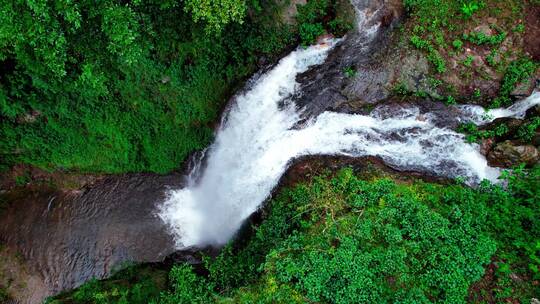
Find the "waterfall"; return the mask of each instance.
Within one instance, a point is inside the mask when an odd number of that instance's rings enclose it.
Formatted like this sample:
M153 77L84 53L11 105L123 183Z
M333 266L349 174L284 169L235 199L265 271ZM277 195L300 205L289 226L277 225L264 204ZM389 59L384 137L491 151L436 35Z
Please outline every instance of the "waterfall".
M283 59L271 70L254 81L247 91L236 97L230 109L226 112L213 144L207 149L204 166L195 166L196 174L191 175L187 188L171 191L159 211L159 216L170 228L175 237L178 248L211 244L224 244L233 236L244 220L254 212L269 195L292 160L305 155L322 155L377 156L393 167L424 172L447 177L463 177L471 183L484 179L495 181L499 175L499 169L489 167L477 144L466 143L463 135L447 128L437 126L434 122L439 114L432 113L422 114L415 105L393 107L391 111L385 106L376 107L369 115L359 115L325 112L305 123L301 129L293 128L302 117L292 101L292 96L297 93L296 75L305 71L311 66L322 63L330 49L336 44L337 40L327 40L325 44L297 49ZM452 109L460 113L458 120L485 123L497 117L522 115L525 110L540 102L540 92L508 109L491 110L486 116L483 108L475 106L457 106Z

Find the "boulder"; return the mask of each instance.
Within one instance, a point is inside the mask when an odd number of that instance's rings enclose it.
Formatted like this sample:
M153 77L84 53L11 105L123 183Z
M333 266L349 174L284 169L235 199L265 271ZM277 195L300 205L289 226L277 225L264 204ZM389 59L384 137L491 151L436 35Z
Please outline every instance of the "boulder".
M538 150L535 146L529 145L516 145L511 141L504 141L504 142L497 144L488 155L488 160L490 165L500 167L512 167L517 166L523 163L529 166L536 164L540 159L540 154Z
M486 138L488 139L483 139L480 144L480 153L486 157L491 150L495 142L496 141L492 138Z
M478 33L482 33L487 36L491 36L494 34L493 31L489 25L485 24L478 26L474 29L474 32Z
M510 94L510 96L516 99L522 99L527 97L531 95L535 87L536 81L535 77L531 77L531 78L525 80L518 84Z

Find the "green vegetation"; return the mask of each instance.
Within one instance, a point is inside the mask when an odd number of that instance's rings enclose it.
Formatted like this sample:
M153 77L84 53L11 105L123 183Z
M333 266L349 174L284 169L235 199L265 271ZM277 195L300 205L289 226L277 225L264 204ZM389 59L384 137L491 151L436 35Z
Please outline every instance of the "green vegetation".
M526 142L530 142L536 134L536 130L540 128L540 117L534 117L531 121L521 126L518 130L518 134L517 134L520 139Z
M470 80L478 78L488 81L501 82L501 88L499 96L486 96L481 92L481 96L490 101L493 107L510 105L512 101L509 96L517 84L535 74L538 67L538 63L532 62L523 48L522 42L517 42L523 37L525 26L522 21L530 3L522 0L497 1L445 0L435 1L429 0L405 0L404 4L409 16L403 32L409 40L412 47L424 52L433 69L432 77L451 82L439 89L439 95L455 94L444 90L445 87L453 86L458 88L457 100L467 102L470 94ZM485 47L491 47L490 51L486 54ZM456 62L463 64L456 66Z
M258 4L259 9L243 19L243 24L238 23L245 10L243 1L186 1L184 8L176 2L135 1L126 5L110 0L97 3L93 1L72 2L56 1L41 5L25 2L1 1L0 22L0 60L4 68L0 75L0 157L3 165L23 162L48 169L73 169L83 171L112 172L141 171L167 172L178 167L189 153L208 145L212 134L211 124L215 121L224 102L238 83L254 71L259 55L274 56L295 40L290 28L276 22L271 13L274 8ZM227 27L222 31L209 34L209 29L218 30ZM191 12L196 23L186 11ZM226 4L227 10L220 9Z
M514 61L510 63L504 75L499 93L499 97L494 100L491 106L495 108L497 107L510 105L513 102L510 98L510 94L521 81L527 80L535 73L538 68L538 64L530 60L529 58L524 57Z
M218 257L205 259L206 275L196 274L188 265L176 265L169 274L169 288L158 296L153 292L148 294L148 303L303 303L310 302L333 303L379 303L397 301L408 303L464 303L468 298L479 303L490 297L502 302L513 300L527 302L540 292L540 287L531 282L538 278L540 249L540 209L537 205L540 200L540 167L527 171L520 169L503 175L509 185L505 188L484 182L476 190L459 184L440 185L421 182L409 183L397 183L387 178L360 179L349 169L342 170L333 177L324 175L316 177L311 181L283 191L271 201L260 225L253 228L250 236L227 245ZM92 303L95 294L84 299L68 296L58 297L49 303ZM110 289L101 303L124 303L111 296ZM484 277L484 268L493 264L498 269L493 275ZM104 295L102 287L93 287L96 292Z
M452 44L455 49L459 51L461 51L463 46L463 42L461 40L457 39L458 40L454 40Z
M491 138L496 137L500 137L506 135L509 131L508 125L503 124L499 124L494 128L490 130L479 130L477 126L473 123L466 123L462 124L458 127L458 131L467 134L466 139L469 143L478 142L483 139Z
M211 33L214 32L219 33L228 24L232 22L242 23L247 7L245 1L241 0L186 0L184 3L184 9L192 14L193 21L203 21L206 25L207 31ZM257 1L253 1L254 7L260 9L260 3Z
M441 83L430 96L434 100L438 96L447 96L443 101L448 105L459 103L478 103L490 108L507 107L514 103L519 95L525 94L530 87L530 79L538 75L540 63L533 61L530 54L526 49L525 41L526 16L534 4L528 1L519 0L497 1L453 0L405 0L404 4L409 18L405 24L402 33L410 43L401 47L417 49L422 52L430 63L432 68L428 77L439 79ZM515 132L504 125L493 126L491 130L480 130L472 124L460 126L459 131L466 133L468 142L477 142L483 139L491 138L519 140L523 143L530 144L539 126L535 123L539 117L537 113L531 113L532 117L528 117L525 125ZM425 92L417 92L423 89L411 88L400 88L393 93L403 96L421 96ZM489 88L499 87L498 92Z
M344 67L343 73L344 73L346 77L351 78L355 76L356 76L357 72L355 68L353 66L349 66L345 68Z
M10 300L10 297L5 288L0 287L0 302L5 303L7 303L8 300Z
M298 15L295 17L298 23L300 40L303 45L308 45L314 43L317 37L327 32L339 36L343 35L353 27L350 19L345 15L339 15L344 14L343 10L340 6L342 5L341 1L321 0L312 0L307 2L307 4L298 7Z
M427 40L423 39L415 35L410 38L412 44L417 48L421 50L427 51L428 55L428 60L434 65L437 72L442 73L446 72L446 64L444 60L437 49Z
M463 2L461 7L461 11L467 18L471 18L473 14L477 11L483 6L485 6L486 5L482 2L478 3L477 1L472 1L468 2Z
M167 271L154 268L150 266L130 266L116 274L106 281L102 281L92 280L86 283L74 292L68 295L61 301L51 301L51 303L94 303L99 304L112 303L147 304L149 299L158 297L167 284Z
M474 32L467 34L463 34L463 39L472 43L479 45L487 44L492 45L498 45L503 42L507 35L504 31L496 35L489 36L482 32Z
M299 7L298 28L280 23L281 6L272 1L245 1L241 0L137 1L122 3L114 0L69 2L58 0L42 3L0 0L0 62L3 66L0 77L0 166L4 168L16 163L27 163L41 168L114 173L140 171L167 172L179 167L188 154L207 145L212 138L212 126L227 99L243 80L255 71L260 57L275 60L283 50L301 38L302 44L308 44L326 30L342 35L351 27L336 11L337 1L318 0Z

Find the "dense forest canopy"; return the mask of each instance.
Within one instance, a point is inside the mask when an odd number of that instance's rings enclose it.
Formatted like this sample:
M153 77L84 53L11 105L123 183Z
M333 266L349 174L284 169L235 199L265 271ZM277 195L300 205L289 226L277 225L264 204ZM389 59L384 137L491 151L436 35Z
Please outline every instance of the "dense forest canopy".
M44 168L60 168L109 172L144 171L166 172L178 167L187 154L208 144L211 133L211 126L233 86L252 72L258 55L277 53L292 40L287 26L271 22L271 13L259 14L266 4L259 2L251 17L246 16L247 7L244 1L233 0L205 1L18 1L4 0L0 5L0 58L2 65L0 76L0 138L0 151L3 165L21 161Z
M41 168L114 173L140 171L167 172L177 168L189 153L208 145L212 134L212 126L225 102L242 80L254 72L261 57L274 58L298 39L297 27L282 23L279 15L283 5L276 1L252 0L120 1L20 1L2 0L0 15L0 59L2 66L0 73L0 143L1 167L19 163L27 163ZM324 31L322 20L326 15L334 15L333 1L317 0L300 9L301 39L307 44ZM333 29L343 32L348 27L342 21L334 23Z

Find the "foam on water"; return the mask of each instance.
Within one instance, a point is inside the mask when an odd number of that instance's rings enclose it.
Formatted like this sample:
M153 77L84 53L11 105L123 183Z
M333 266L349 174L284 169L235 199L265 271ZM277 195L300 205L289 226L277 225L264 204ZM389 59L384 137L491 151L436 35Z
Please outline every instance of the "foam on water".
M237 97L217 132L215 141L206 152L205 166L194 170L200 170L197 181L192 180L186 188L170 192L167 201L162 205L159 215L170 228L176 239L178 248L211 244L224 244L232 237L245 219L254 212L268 196L292 159L305 155L322 155L377 156L396 168L419 171L450 177L464 176L471 184L483 179L496 180L500 170L488 166L486 159L479 152L478 145L465 143L463 135L446 128L440 128L433 124L431 115L421 115L418 109L412 106L395 109L390 113L383 107L377 108L369 115L356 115L326 112L307 122L301 130L293 128L301 118L290 99L299 86L295 80L296 75L307 70L310 66L322 63L336 40L331 40L326 44L297 50L281 60L273 69L258 79L248 91ZM492 110L489 114L494 117L519 116L528 108L540 102L540 94L536 94L509 109ZM485 123L488 119L481 108L469 106L458 108L463 114L463 120Z
M511 106L507 108L502 108L487 110L479 106L471 105L464 105L456 106L463 114L461 119L465 122L472 122L478 125L482 125L491 122L496 119L504 117L523 118L527 110L532 107L540 104L540 92L534 92L531 96L515 103Z

